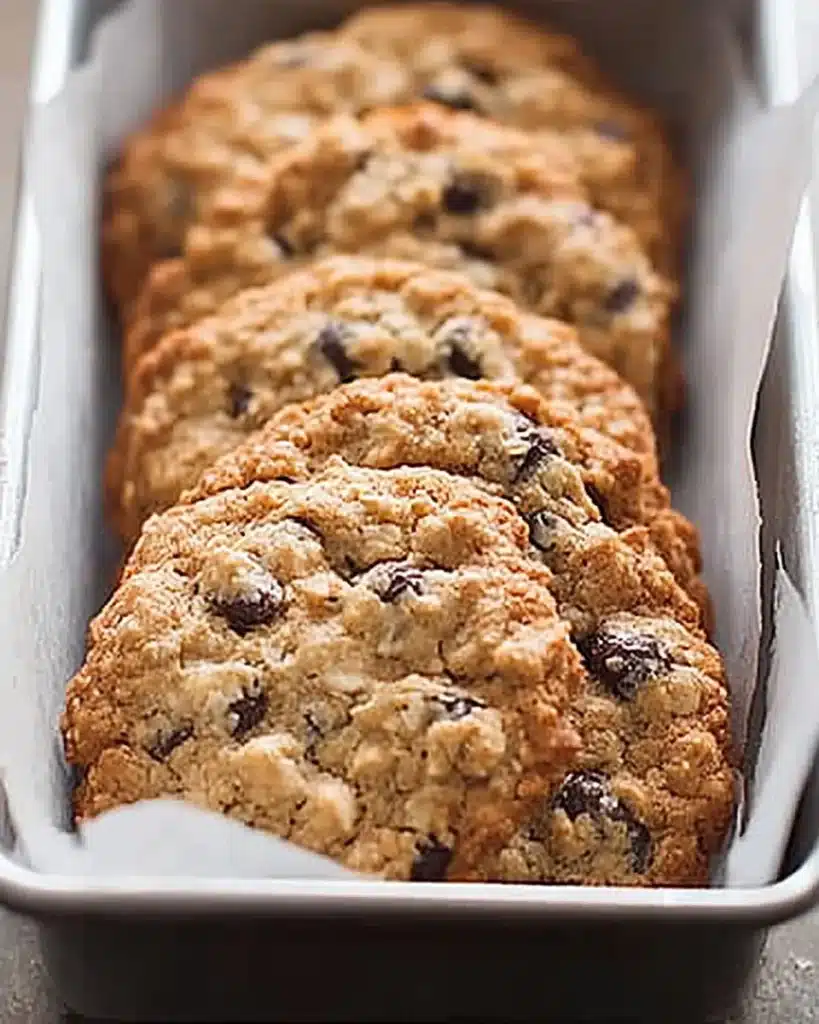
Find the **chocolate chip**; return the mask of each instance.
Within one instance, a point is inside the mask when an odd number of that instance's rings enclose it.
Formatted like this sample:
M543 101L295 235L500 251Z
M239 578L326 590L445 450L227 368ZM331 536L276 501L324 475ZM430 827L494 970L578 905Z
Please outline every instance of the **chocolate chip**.
M460 216L474 214L483 206L489 205L485 189L475 177L465 174L456 174L450 182L444 189L442 195L442 202L445 209L451 214Z
M287 259L292 257L295 253L295 249L293 245L286 237L279 233L272 233L270 237L276 244L280 250L281 256Z
M525 479L535 471L540 463L547 459L561 454L559 449L550 434L543 428L533 428L528 421L524 421L518 431L519 438L528 445L522 456L518 456L519 462L513 474L513 483L517 484Z
M588 497L599 511L603 524L610 527L613 525L608 514L607 501L595 485L586 482L585 489Z
M629 139L629 134L625 126L612 120L607 119L598 122L595 126L596 133L603 137L613 141L624 142Z
M526 521L529 528L530 541L535 548L545 553L551 552L555 545L557 532L561 529L562 522L559 518L546 510L542 509L535 512L526 517Z
M252 692L243 689L242 695L228 705L228 713L233 737L238 739L243 737L262 721L268 706L268 700L264 691Z
M364 574L363 580L369 588L385 603L393 603L406 594L411 592L417 596L421 595L423 591L423 572L406 562L385 562L377 565Z
M149 755L156 761L162 762L178 747L193 736L194 730L192 723L187 723L168 734L158 736L155 742L148 750Z
M239 384L231 384L229 388L229 407L230 414L233 419L237 419L247 412L252 397L252 393L246 386Z
M316 345L321 354L333 367L342 383L348 383L355 379L357 367L355 363L348 355L344 346L344 330L340 325L330 321L320 331L316 340Z
M436 698L438 702L444 709L449 719L453 721L459 720L468 716L473 710L485 707L483 703L470 697L455 694L447 696L440 696Z
M602 626L595 631L577 640L576 645L591 676L598 681L612 694L624 700L633 699L640 685L668 670L671 660L654 637L621 630L614 627Z
M470 74L484 83L490 85L496 84L498 80L498 75L496 71L488 65L475 59L468 58L463 61L463 66Z
M479 112L479 108L474 98L463 88L448 89L442 86L430 85L423 90L423 98L455 110Z
M625 312L632 305L639 295L640 291L638 283L632 278L626 278L613 288L607 297L605 303L605 307L608 312L614 314Z
M631 848L633 871L640 873L646 870L650 858L651 848L650 834L645 825L637 820L631 810L611 792L607 778L602 772L585 770L573 771L565 778L554 799L554 808L563 810L572 822L585 813L598 822L604 819L623 823L626 827Z
M469 350L473 328L471 324L461 321L456 323L452 326L444 328L440 342L447 368L453 374L471 380L480 380L483 374L480 362Z
M453 851L441 843L433 836L429 836L427 840L423 840L418 844L417 853L412 865L410 877L412 881L429 882L445 881L448 866L452 858Z
M281 612L284 604L284 589L278 581L271 577L265 586L246 596L237 596L230 598L213 598L212 605L214 611L224 617L231 629L240 636L244 636L253 628L271 623Z

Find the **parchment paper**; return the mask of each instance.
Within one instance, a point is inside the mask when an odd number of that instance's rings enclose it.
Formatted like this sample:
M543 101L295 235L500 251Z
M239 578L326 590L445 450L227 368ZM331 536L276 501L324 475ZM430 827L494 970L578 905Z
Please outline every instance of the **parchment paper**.
M166 801L118 810L69 837L64 818L67 781L61 771L56 726L66 680L83 656L77 621L96 610L105 569L98 504L99 465L117 403L115 362L100 300L96 259L98 189L101 169L126 135L195 73L242 54L263 39L337 21L350 5L310 0L291 5L239 0L133 0L98 33L91 58L58 95L38 109L33 127L30 168L43 260L43 313L38 412L32 425L26 496L19 510L20 554L7 570L0 600L0 615L30 604L48 620L40 641L48 647L38 679L22 675L33 665L28 634L10 641L11 680L1 684L10 707L0 731L18 755L12 759L0 746L5 789L18 840L17 854L37 870L74 874L189 875L195 860L198 874L221 876L338 877L347 874L333 864L225 819ZM664 110L684 136L696 180L697 212L692 241L687 309L680 335L688 382L687 410L670 470L676 501L701 529L706 570L718 613L717 641L727 664L740 746L757 677L761 637L759 510L750 443L751 421L799 204L810 175L812 123L819 96L816 86L796 105L765 114L745 73L737 41L721 3L586 0L551 4L547 1L532 8L577 31L631 87ZM795 590L780 567L775 623L780 644L768 680L769 705L746 824L721 866L720 882L727 885L761 885L775 877L802 784L819 738L815 631ZM41 544L71 582L28 568ZM70 441L84 429L93 440L89 455L73 452ZM67 631L58 649L51 631L62 623ZM68 504L49 508L60 488ZM37 689L23 701L20 687Z

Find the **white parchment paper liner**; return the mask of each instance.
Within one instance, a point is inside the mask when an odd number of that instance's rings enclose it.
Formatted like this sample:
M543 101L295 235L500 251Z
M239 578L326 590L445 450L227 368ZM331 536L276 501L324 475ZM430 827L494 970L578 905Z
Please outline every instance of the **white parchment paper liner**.
M741 742L756 681L761 639L759 508L750 444L751 422L800 201L810 176L812 128L819 90L815 85L793 106L764 113L742 66L738 44L721 4L587 1L547 3L536 6L580 33L629 85L684 126L696 178L697 206L686 315L681 337L688 383L688 404L672 479L676 502L701 529L706 570L718 613L718 639L732 686L737 734ZM31 450L45 452L42 465L32 465L28 492L20 510L20 535L60 529L60 511L53 508L49 527L34 504L58 473L72 487L71 454L60 450L76 376L86 399L94 374L78 377L82 359L106 362L97 269L98 193L101 171L124 137L197 72L233 58L272 35L283 35L337 19L345 4L307 0L295 5L209 0L133 0L98 32L91 57L59 94L38 109L32 128L31 171L42 258L43 311L40 344L44 369ZM337 878L351 876L335 864L262 833L170 800L111 811L71 836L56 812L55 788L66 783L55 775L56 717L67 675L55 671L53 681L31 680L24 685L52 686L36 720L44 763L41 774L20 761L3 763L3 778L21 858L36 870L61 874ZM769 703L746 824L719 867L720 884L745 886L768 883L776 876L802 786L819 740L816 634L798 594L779 567L775 620L778 644L768 682ZM11 562L0 599L0 611L14 615L15 562ZM75 553L66 550L67 572L80 567Z

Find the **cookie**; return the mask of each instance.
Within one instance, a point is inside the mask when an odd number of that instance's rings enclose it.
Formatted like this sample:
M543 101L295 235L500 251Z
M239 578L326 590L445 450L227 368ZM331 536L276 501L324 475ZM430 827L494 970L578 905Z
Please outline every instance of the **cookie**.
M203 474L197 486L182 500L195 500L227 488L240 488L257 479L300 478L318 470L327 459L339 454L349 463L386 468L401 465L427 466L466 475L513 501L530 524L534 555L554 569L572 563L586 566L577 577L578 593L612 594L610 600L622 607L623 594L632 586L608 557L617 536L637 550L659 552L681 587L695 600L674 612L684 623L711 622L708 595L699 575L700 555L695 527L669 507L669 494L655 478L646 478L643 460L591 428L586 428L561 405L553 406L526 385L451 380L424 382L399 374L380 379L356 381L307 403L285 407L261 430ZM579 532L565 523L586 524Z
M587 557L551 559L551 570L526 554L535 532L508 502L455 475L427 469L361 469L331 458L322 472L303 483L261 480L172 509L148 522L115 595L91 627L89 655L69 688L62 725L67 757L81 778L73 806L80 821L123 803L160 796L180 797L273 832L368 874L413 881L474 880L643 885L702 885L731 815L733 777L729 761L728 700L719 657L686 620L690 604L657 559L595 523L594 512L572 467L552 474L562 484L543 496Z
M226 185L246 202L254 201L267 161L300 139L325 117L341 112L359 114L377 106L412 103L424 97L449 107L469 109L530 132L537 131L553 150L558 133L594 203L632 226L649 252L665 271L676 267L684 211L682 179L657 120L614 92L573 40L491 7L433 5L365 10L354 16L338 33L311 33L300 39L263 46L243 62L198 78L180 102L159 114L142 130L130 138L106 182L103 218L103 268L110 292L121 308L129 307L152 263L180 252L186 229L206 210L214 193Z
M126 363L129 367L170 328L184 325L216 309L239 289L280 275L304 261L337 252L401 258L467 273L477 284L509 294L524 308L576 324L582 345L628 380L656 416L675 405L678 379L670 347L668 326L674 288L654 272L632 231L572 195L573 186L542 148L524 135L466 114L430 105L375 113L363 121L339 117L285 154L273 165L265 203L252 207L225 191L213 207L211 221L196 225L188 234L184 259L155 269L136 305L126 340Z
M638 398L611 370L584 352L571 329L560 323L521 313L507 298L477 289L464 277L409 264L336 257L258 289L243 292L211 319L169 336L142 361L132 380L107 472L110 506L124 538L134 540L145 517L172 504L213 462L263 424L285 404L310 398L357 377L373 377L399 370L427 380L450 376L528 382L557 407L562 404L585 425L594 427L636 452L644 460L646 477L656 477L654 438L648 417Z
M581 738L581 750L573 768L497 856L490 858L470 879L487 880L499 877L520 882L537 882L545 878L562 884L609 885L703 884L708 877L711 857L720 850L732 819L734 786L726 683L719 656L672 620L615 614L585 636L575 639L588 673L587 688L568 716Z
M314 126L332 114L401 102L412 87L406 74L394 60L366 52L359 44L326 31L262 46L249 59L196 78L180 102L156 114L145 128L131 136L104 181L101 255L102 269L108 292L123 314L133 302L153 262L180 255L187 228L203 215L213 194L228 181L234 194L251 203L264 191L266 162L276 153L306 137Z
M180 797L276 833L361 871L397 878L465 877L514 838L514 831L571 763L578 737L564 723L567 704L583 685L583 666L551 599L547 572L525 556L526 528L509 504L485 494L461 478L425 470L367 471L337 463L308 483L265 482L173 510L149 522L112 599L92 624L87 660L69 687L62 727L67 758L82 777L73 802L80 821L123 803L164 795Z
M687 207L688 184L658 117L616 91L597 66L568 35L544 29L497 7L444 3L367 6L352 16L341 31L371 52L391 59L410 71L422 96L455 109L468 110L531 133L560 133L578 162L580 178L595 205L632 227L656 265L673 276L678 265Z

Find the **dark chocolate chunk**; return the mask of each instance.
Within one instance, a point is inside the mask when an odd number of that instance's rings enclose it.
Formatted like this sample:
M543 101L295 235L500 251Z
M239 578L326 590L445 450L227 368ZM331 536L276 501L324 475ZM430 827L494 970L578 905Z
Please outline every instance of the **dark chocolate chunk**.
M448 370L455 375L472 380L480 380L483 374L480 362L470 351L470 337L473 329L471 324L462 320L449 328L444 330L440 342Z
M241 739L263 720L268 704L267 695L261 690L250 692L243 689L242 696L231 702L228 706L228 713L233 738Z
M426 87L422 94L424 99L457 110L480 112L479 107L476 101L465 88L461 87L450 89L433 84Z
M441 843L432 835L418 844L417 853L411 868L411 881L436 882L445 880L447 872L453 853L451 849Z
M252 393L246 386L234 383L230 385L228 394L230 415L233 419L237 419L247 412L252 397Z
M149 755L156 761L162 762L178 747L194 735L193 723L187 723L167 734L158 736L156 740L148 750Z
M522 456L516 456L518 462L513 475L513 483L519 483L535 472L539 464L548 458L560 456L560 451L551 435L543 427L535 428L526 420L522 419L521 425L518 431L518 436L529 445Z
M408 562L382 562L365 573L363 579L367 586L385 603L394 603L407 593L412 593L419 597L423 591L423 573Z
M573 771L565 778L554 799L554 807L564 811L572 821L586 813L599 823L606 819L613 822L622 822L626 827L631 848L633 870L639 873L644 872L650 860L651 848L651 836L645 825L637 820L630 808L611 792L607 778L602 772L586 770Z
M616 314L624 312L632 305L639 295L640 291L638 283L632 278L627 278L620 282L609 294L606 299L605 308L609 313Z
M341 325L330 321L320 331L316 340L316 345L321 354L334 368L341 383L348 383L356 378L356 364L348 355L344 345L344 330Z
M603 625L595 631L577 640L576 645L591 676L602 684L609 692L623 700L632 699L641 685L651 678L661 674L669 669L671 660L655 638Z
M284 603L284 590L281 584L271 576L266 585L245 596L237 596L230 598L213 598L212 605L214 611L225 618L230 628L240 636L244 636L253 628L271 623L281 613Z
M485 186L473 175L456 173L450 182L445 187L442 194L442 204L447 211L454 215L463 216L476 213L480 208L489 205L489 199Z
M452 694L454 695L441 696L437 697L437 701L443 708L450 720L455 721L459 720L468 716L473 710L485 707L483 703L468 696Z

